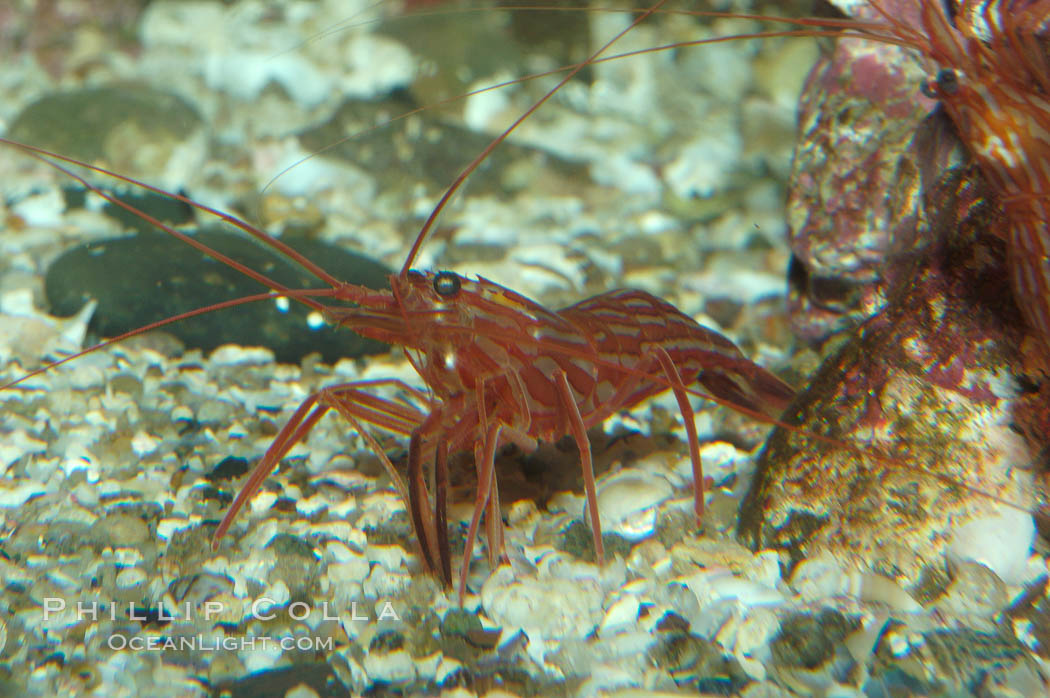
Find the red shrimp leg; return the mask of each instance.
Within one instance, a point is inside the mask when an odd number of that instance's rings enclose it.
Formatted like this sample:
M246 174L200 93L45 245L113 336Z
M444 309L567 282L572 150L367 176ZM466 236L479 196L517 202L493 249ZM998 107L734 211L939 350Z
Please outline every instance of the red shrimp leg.
M428 418L424 425L412 432L409 443L408 458L408 487L409 497L408 508L416 531L425 565L430 572L444 572L444 561L433 558L436 552L440 557L440 546L437 539L438 531L433 518L428 526L423 519L423 513L430 502L422 471L422 433L432 420ZM441 508L441 500L437 500L435 504L436 510ZM442 580L446 585L451 582L451 577Z
M397 380L381 381L365 381L342 384L323 389L306 398L272 443L243 486L213 536L212 549L217 549L220 541L232 524L238 512L255 493L277 464L295 444L304 439L313 427L329 410L334 409L347 419L381 459L397 490L405 502L409 501L407 488L374 437L360 426L362 421L396 433L411 434L423 420L423 413L412 407L374 396L362 390L363 386L371 387L382 383L406 388L417 397L420 393Z
M661 346L654 346L654 353L662 368L678 404L686 431L693 474L694 504L694 512L697 526L700 527L704 511L702 462L699 450L699 443L695 423L695 416L689 398L686 387L677 368L666 350Z
M579 451L588 509L595 549L596 560L599 565L604 564L604 549L596 493L596 489L591 448L583 419L572 393L566 374L562 369L555 374L555 383L562 406L568 417L569 427Z
M451 585L452 578L451 567L451 555L448 536L447 509L448 485L448 466L447 462L448 454L447 444L440 442L436 449L435 458L435 521L437 537L438 553L441 565L440 572L447 585Z
M319 404L320 393L310 396L302 403L275 439L251 474L215 531L212 542L212 550L217 550L221 539L231 526L236 515L245 504L256 492L277 463L296 443L304 438L320 418L324 416L331 407L326 404Z
M498 486L494 471L494 461L495 453L493 453L493 475L486 515L486 535L489 542L488 555L490 566L494 568L500 560L508 560L504 549L503 528Z
M503 427L502 422L495 422L486 429L483 441L475 450L479 479L474 509L466 537L464 554L458 582L458 602L461 607L465 593L466 580L469 570L473 548L481 515L489 502L492 489L494 485L494 456Z

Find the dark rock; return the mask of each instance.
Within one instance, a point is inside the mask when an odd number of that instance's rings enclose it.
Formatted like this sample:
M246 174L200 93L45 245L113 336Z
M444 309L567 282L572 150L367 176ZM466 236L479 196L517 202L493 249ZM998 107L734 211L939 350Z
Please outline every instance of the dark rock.
M60 256L49 268L44 285L53 315L67 316L76 313L92 298L100 303L88 329L97 336L112 337L156 321L221 301L266 292L256 282L165 233L145 232L134 236L81 245ZM286 313L277 309L273 301L247 304L180 321L164 328L187 345L208 352L226 343L270 347L280 362L298 363L307 355L317 351L326 362L386 352L386 345L325 324L313 328L308 320L311 309L292 301ZM324 284L273 251L242 235L210 228L194 235L202 243L290 288L324 288ZM387 288L389 269L371 259L312 239L287 237L283 240L309 258L323 261L326 270L338 278L374 288Z
M650 652L650 661L656 666L666 671L678 686L687 687L705 694L737 695L750 680L735 658L726 655L716 643L685 631L677 630L667 630L664 626L658 636L658 640Z
M234 479L248 472L249 465L246 459L232 456L229 456L221 461L214 469L205 475L205 479L210 482L214 482Z
M595 561L595 554L593 536L589 525L579 520L574 520L561 534L554 544L556 549L570 554L579 559L587 561ZM602 538L606 559L613 559L617 556L626 557L630 552L632 546L630 541L615 533L603 533Z
M921 695L1044 695L1047 688L1045 675L1027 649L1017 639L1006 633L982 632L967 628L941 629L919 634L906 627L891 627L884 633L875 649L875 657L865 691L870 696ZM1006 693L1001 692L1003 682L1009 687Z
M194 209L188 204L175 198L140 189L110 189L106 191L116 199L140 211L147 213L158 221L174 227L185 225L194 222ZM153 225L138 215L113 202L107 201L102 206L103 213L121 224L124 229L137 232L151 232L156 230ZM82 187L65 187L62 191L65 204L68 209L83 208L86 204L88 191Z
M782 620L780 630L771 643L771 650L774 660L778 666L784 667L788 666L811 670L817 669L832 659L842 646L845 638L860 628L860 621L855 618L848 618L836 610L826 609L815 615L804 613L794 614Z
M226 682L212 687L212 696L225 696L229 698L282 698L286 693L300 684L304 684L313 690L321 698L348 698L352 694L339 680L329 665L322 663L302 664L254 673L234 681Z
M404 114L419 107L407 94L400 92L376 101L347 100L328 122L299 134L305 148L348 161L377 177L382 191L388 192L404 206L418 197L418 185L435 194L443 191L477 154L490 144L492 137L443 120L430 109L392 123L387 128L363 130L396 114ZM470 181L470 191L499 194L528 185L526 181L504 179L503 174L511 164L531 157L543 162L543 167L535 169L549 178L552 172L561 173L568 179L588 178L586 167L566 161L530 148L504 143L488 157ZM344 139L345 133L360 133L352 139Z
M143 85L126 84L87 88L49 94L26 107L13 120L6 136L16 141L39 147L92 164L99 164L131 176L149 175L162 172L178 146L191 138L202 126L202 120L195 108L179 96ZM139 146L149 143L148 149Z

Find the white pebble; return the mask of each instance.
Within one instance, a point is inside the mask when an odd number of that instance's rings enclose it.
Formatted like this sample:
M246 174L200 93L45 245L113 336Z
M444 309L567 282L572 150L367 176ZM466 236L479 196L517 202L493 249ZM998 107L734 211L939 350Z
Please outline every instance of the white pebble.
M296 500L296 509L299 514L305 517L311 516L324 510L328 507L328 503L325 497L320 494L316 494L307 498Z
M117 575L115 582L117 587L121 589L130 589L144 583L147 579L147 575L141 568L135 567L122 569Z
M363 530L356 528L346 521L336 520L334 521L323 521L309 525L309 535L321 538L333 538L347 543L354 548L360 550L366 550L367 538Z
M395 571L399 569L404 565L406 558L406 551L401 546L395 545L369 545L366 550L366 554L369 562L378 564L390 571Z
M238 654L248 674L272 668L280 658L283 651L278 642L258 643L243 643L245 648Z
M407 683L414 680L416 676L415 664L408 652L402 649L383 654L377 653L366 654L363 660L364 669L372 680L395 684Z
M638 541L648 537L654 533L659 505L672 495L672 487L666 480L653 474L633 469L625 469L601 480L598 485L597 500L603 532L617 533L630 541Z
M7 487L0 489L0 507L6 508L19 507L23 505L31 498L44 494L46 490L43 485L36 483L27 483L11 487Z
M249 505L252 512L258 514L269 510L278 499L278 495L270 491L259 491L250 501Z
M162 540L169 540L176 533L189 528L194 525L194 521L184 518L166 518L159 521L157 525L157 537Z
M601 616L601 592L597 583L591 580L539 579L517 575L509 566L501 566L486 581L481 592L481 600L487 616L495 623L505 628L523 628L531 641L539 638L584 638L594 630Z
M603 636L611 635L629 627L633 627L637 621L640 608L640 603L637 597L633 595L625 595L608 608L599 628L599 633Z
M947 552L949 559L960 560L971 560L985 565L1009 585L1020 585L1024 580L1028 558L1035 535L1035 524L1032 516L1026 512L1009 509L994 515L974 520L956 529Z
M286 603L290 600L290 591L286 584L283 580L279 580L265 589L261 597L267 600L269 606L280 606Z
M140 458L153 452L157 449L160 443L157 439L153 437L143 430L138 430L132 438L131 445L132 449L136 455Z
M463 667L462 663L452 658L448 657L442 656L441 660L438 665L433 678L437 685L443 684L446 679Z
M218 366L229 366L243 364L261 364L272 363L276 360L273 351L262 347L243 347L232 344L226 344L217 348L209 357L211 363Z
M410 586L411 576L404 573L387 571L382 565L375 565L367 579L362 583L363 591L368 598L378 598L399 596Z
M325 546L325 558L332 562L340 563L353 561L364 557L359 551L351 548L341 541L329 541Z
M28 435L24 429L17 429L9 433L5 434L3 440L0 444L0 467L6 469L24 455L31 453L44 454L47 449L47 443Z
M284 698L319 698L319 695L311 687L304 683L300 683L291 689L284 694Z
M785 601L784 596L775 589L732 574L725 570L715 569L699 572L681 579L696 596L702 610L707 605L729 600L748 606L779 605Z
M350 560L345 562L331 563L327 566L327 572L329 579L341 583L363 583L369 574L370 568L368 563L363 556L359 556L356 560Z
M923 609L896 581L878 574L866 573L854 578L850 588L860 599L865 601L885 604L896 610L911 613L918 613Z
M791 587L803 602L811 602L837 596L843 593L846 587L846 579L840 564L829 554L823 554L817 557L804 560L795 569L790 582Z

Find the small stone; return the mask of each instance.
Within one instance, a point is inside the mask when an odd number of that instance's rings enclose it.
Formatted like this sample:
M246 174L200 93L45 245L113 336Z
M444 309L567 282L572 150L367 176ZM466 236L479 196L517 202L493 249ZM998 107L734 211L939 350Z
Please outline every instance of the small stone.
M830 555L826 554L804 560L796 566L790 581L791 587L803 602L811 602L839 595L844 592L847 586L846 576L837 561Z
M825 609L818 614L800 613L792 614L783 619L778 633L771 643L772 657L778 667L793 667L808 670L817 669L834 657L846 637L861 627L858 620L850 618L835 610Z
M131 447L135 454L140 458L154 452L160 444L159 440L142 430L136 432L131 441Z
M320 698L318 693L311 687L305 684L298 684L298 685L289 690L285 694L285 698Z
M412 578L410 574L398 572L389 572L381 565L376 565L371 568L371 572L362 584L364 592L369 598L380 598L400 596L411 584Z
M128 590L145 583L148 578L145 572L141 568L135 567L122 569L116 576L116 586L120 589Z
M948 558L954 560L967 560L983 564L1003 581L1009 584L1020 584L1023 580L1028 558L1036 532L1033 516L1027 512L1010 509L1004 509L991 515L981 517L964 524L953 531L952 538L947 551Z
M360 556L356 559L343 562L331 563L327 566L327 573L329 578L340 583L362 583L368 578L370 570L370 566L363 556Z
M363 663L364 668L371 679L392 684L401 684L413 681L416 677L416 671L415 664L410 654L402 648L389 652L370 652L364 656Z
M400 569L404 566L406 559L406 552L404 548L398 545L369 545L366 551L367 558L370 563L375 563L381 565L388 571L396 571Z
M166 518L159 521L157 525L157 535L160 540L170 540L176 534L194 526L197 522L184 518Z
M209 472L203 477L210 482L217 482L235 479L247 473L249 469L249 465L246 459L232 456L228 456L221 461Z
M651 473L632 469L625 469L599 481L597 489L598 509L604 533L615 533L631 541L638 541L653 535L659 505L672 495L672 487L666 480ZM589 516L585 511L585 518Z
M941 598L935 603L935 607L950 617L972 617L990 619L1005 608L1010 603L1006 583L985 565L973 562L963 562L955 565L952 571L952 581Z
M500 566L486 581L481 592L482 604L487 614L498 626L523 628L529 637L564 638L583 638L595 629L601 617L601 592L597 583L591 580L538 579L516 575L508 566Z
M101 519L93 525L92 535L97 537L100 544L109 545L114 547L125 546L136 546L148 540L150 535L149 528L145 522L139 517L127 514L114 514Z
M23 506L26 502L35 497L45 494L46 491L42 485L35 483L23 483L25 484L15 485L0 486L0 507L5 508L13 508Z
M49 94L28 106L15 116L7 132L8 137L133 176L148 177L168 171L169 181L160 185L175 189L183 184L190 171L197 168L202 157L203 144L199 142L202 123L200 116L191 104L179 96L140 84L87 88ZM173 177L176 169L183 170Z
M640 603L637 597L633 595L625 595L608 608L599 628L599 633L603 636L612 635L624 629L634 627L637 621L640 608Z

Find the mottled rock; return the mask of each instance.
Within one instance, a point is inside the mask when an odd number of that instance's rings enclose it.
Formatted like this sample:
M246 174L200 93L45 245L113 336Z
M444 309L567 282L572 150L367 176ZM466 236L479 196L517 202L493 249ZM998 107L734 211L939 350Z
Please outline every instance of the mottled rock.
M667 672L676 685L704 693L734 694L747 683L749 679L736 660L726 654L715 642L706 640L691 633L679 623L668 622L665 618L658 627L657 642L650 651L650 661L661 670Z
M846 616L836 610L826 609L817 614L801 613L792 614L782 620L780 630L770 643L773 674L783 682L802 693L823 692L837 679L842 679L849 657L844 642L847 637L860 628L860 620Z
M988 563L973 547L952 540L968 521L982 520L998 528L1046 505L1046 472L1038 455L1045 444L1050 404L1022 350L1027 331L1012 300L1005 272L1003 242L996 236L997 209L988 201L972 168L953 172L928 194L927 208L937 212L934 229L943 243L918 264L885 310L858 330L825 362L785 418L820 439L782 428L775 431L760 459L758 472L740 515L739 532L752 547L784 550L793 562L825 550L849 564L915 585L926 567L942 565L944 552L966 549L969 558ZM1025 558L1032 537L1004 531L986 539L1016 544L1011 561Z
M137 516L125 514L115 514L99 519L93 526L89 535L98 545L118 547L139 545L146 541L150 535L149 528L145 522Z
M905 47L857 39L843 39L813 68L799 103L799 137L789 185L788 216L792 253L789 305L795 332L809 342L821 342L832 333L854 326L883 307L896 256L926 242L920 170L934 165L931 142L923 149L912 147L916 130L937 104L919 93L920 80L927 76ZM866 3L852 3L849 9L863 19L881 19ZM915 17L915 5L900 1L894 9L904 16Z
M868 684L869 695L898 695L902 687L909 687L912 694L929 695L1018 695L1010 692L1001 693L997 690L1011 685L1023 695L1045 695L1050 686L1045 671L1040 668L1016 639L1000 632L980 632L966 628L937 630L923 633L914 632L905 626L896 626L886 630L880 639L872 672Z

